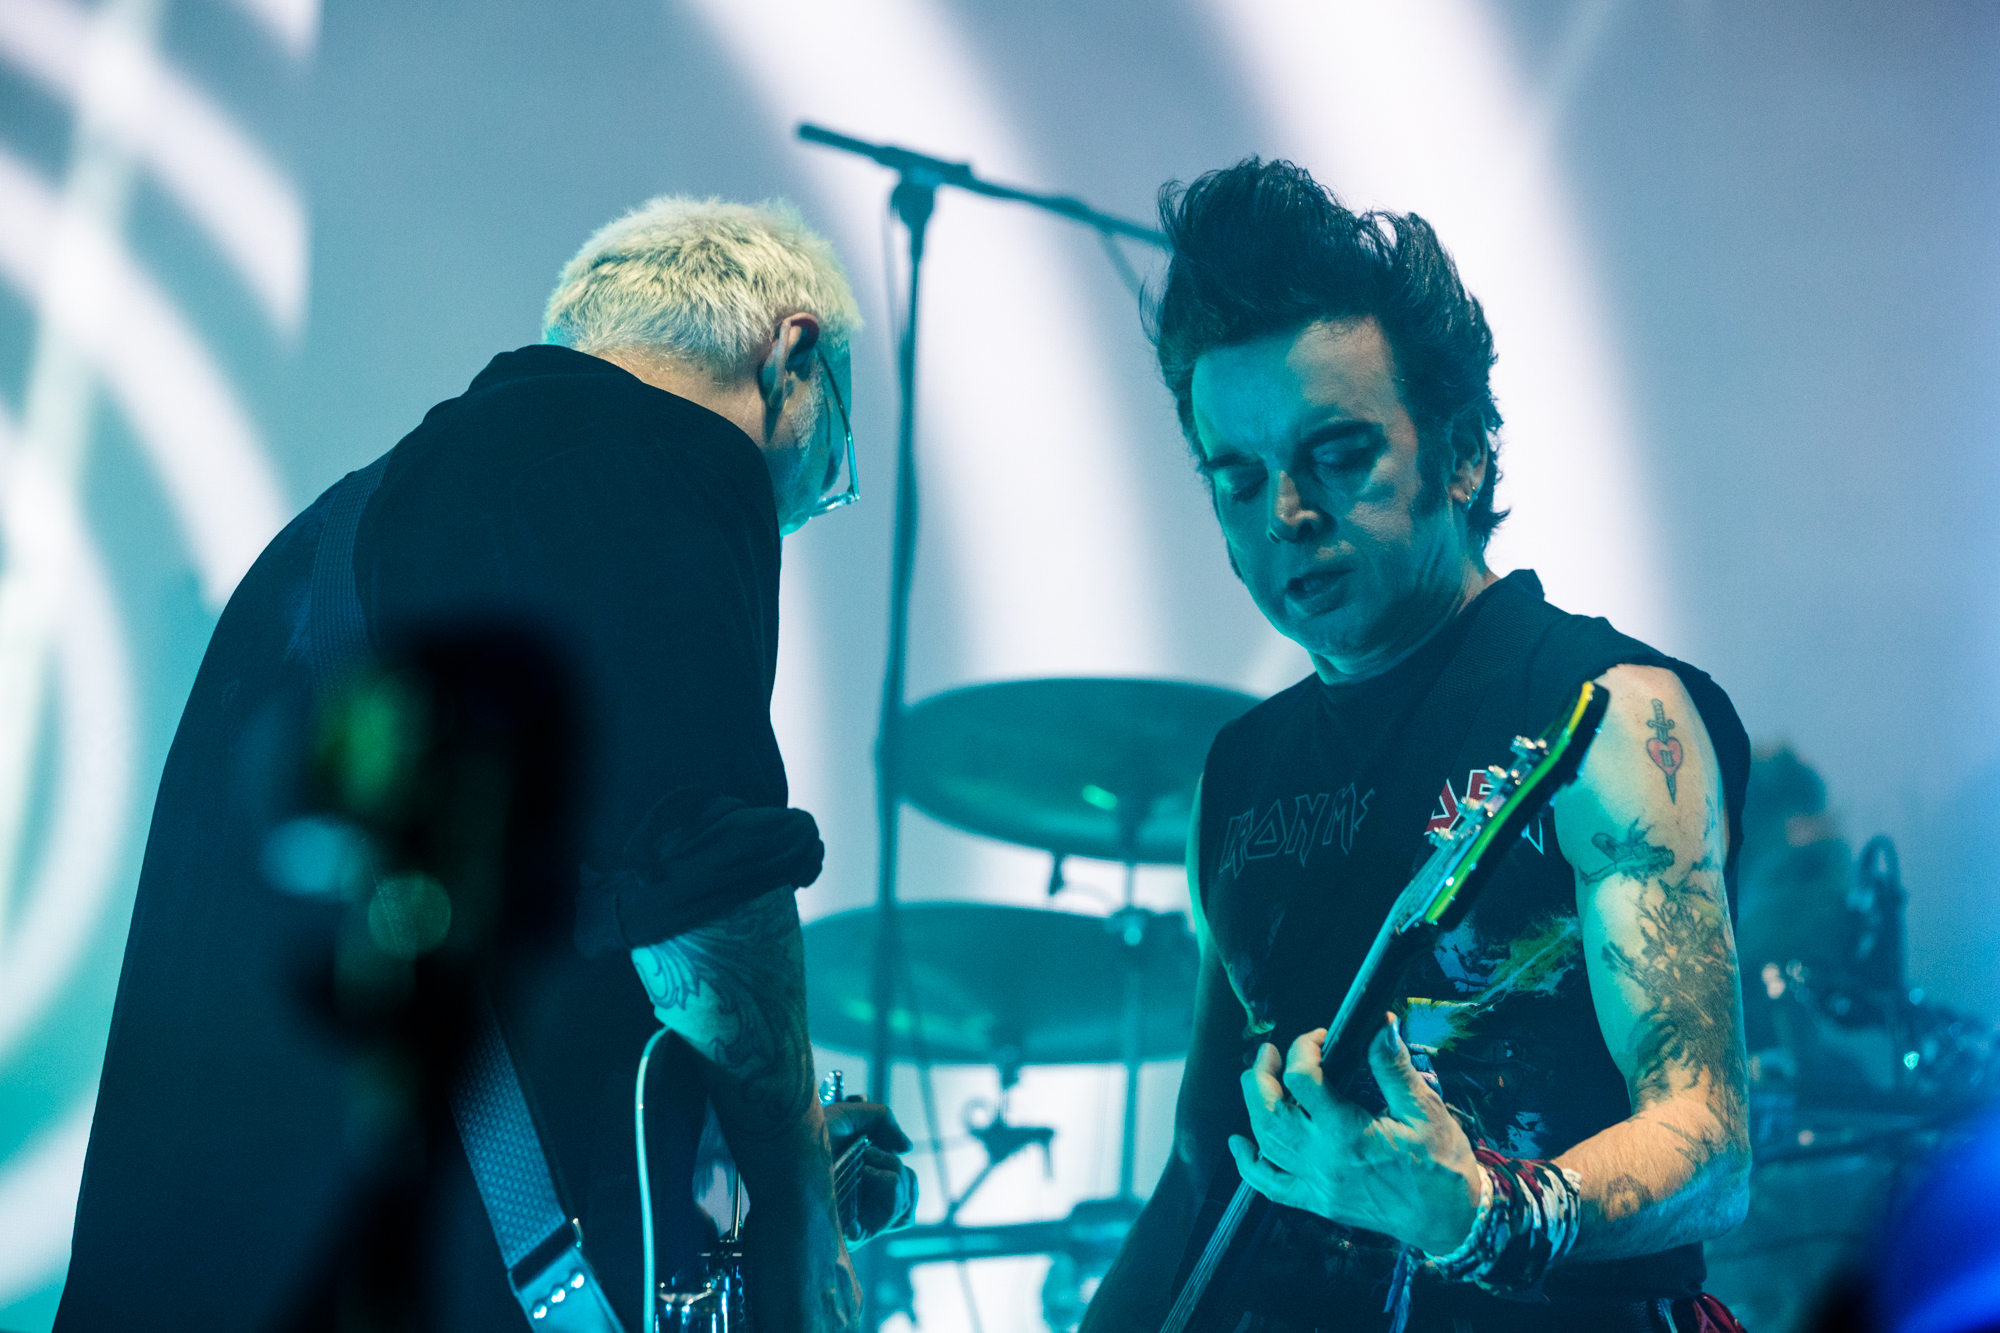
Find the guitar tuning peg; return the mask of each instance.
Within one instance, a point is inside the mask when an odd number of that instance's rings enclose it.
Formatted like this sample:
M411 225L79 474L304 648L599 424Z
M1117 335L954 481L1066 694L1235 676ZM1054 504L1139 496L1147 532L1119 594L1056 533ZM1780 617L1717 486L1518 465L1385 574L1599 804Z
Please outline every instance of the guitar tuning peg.
M1449 830L1429 830L1425 835L1434 848L1443 848L1454 840Z
M1510 745L1511 751L1518 757L1524 759L1540 756L1546 747L1541 740L1518 735Z

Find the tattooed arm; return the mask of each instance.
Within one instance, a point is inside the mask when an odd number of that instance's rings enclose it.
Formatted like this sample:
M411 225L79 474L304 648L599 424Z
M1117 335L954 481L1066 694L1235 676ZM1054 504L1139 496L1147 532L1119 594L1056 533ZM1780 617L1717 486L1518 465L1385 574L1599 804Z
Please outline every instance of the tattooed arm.
M802 937L793 891L783 888L760 896L718 921L631 954L661 1022L687 1042L701 1058L705 1087L754 1205L755 1224L745 1237L751 1248L753 1297L770 1328L839 1329L858 1323L858 1296L833 1209L829 1140L815 1089L806 1017Z
M1561 849L1575 869L1589 980L1601 1031L1630 1091L1633 1115L1572 1148L1557 1160L1583 1178L1585 1222L1571 1257L1596 1260L1647 1253L1712 1237L1740 1223L1746 1209L1749 1154L1740 989L1723 877L1727 838L1719 767L1701 718L1678 678L1669 670L1626 665L1604 675L1614 701L1576 783L1555 800L1556 826Z

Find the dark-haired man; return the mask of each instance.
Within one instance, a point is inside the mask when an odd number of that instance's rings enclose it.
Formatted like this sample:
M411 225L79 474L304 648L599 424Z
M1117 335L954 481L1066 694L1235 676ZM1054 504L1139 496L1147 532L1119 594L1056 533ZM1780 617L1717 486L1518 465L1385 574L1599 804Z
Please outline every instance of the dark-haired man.
M1249 1329L1421 1330L1686 1329L1729 1317L1701 1288L1701 1241L1736 1224L1746 1207L1745 1072L1728 885L1749 747L1728 698L1702 673L1592 620L1550 608L1531 572L1497 577L1482 556L1496 523L1491 333L1432 231L1415 215L1352 214L1296 166L1251 160L1162 195L1174 256L1153 324L1157 351L1238 576L1272 625L1308 650L1316 672L1223 730L1211 750L1190 838L1187 870L1204 955L1171 1163L1085 1320L1090 1333L1160 1327L1204 1197L1244 1180L1281 1205L1241 1302ZM1461 800L1482 795L1485 768L1593 678L1611 691L1612 707L1578 780L1508 856L1465 920L1405 974L1364 1070L1321 1070L1319 1041L1390 902Z

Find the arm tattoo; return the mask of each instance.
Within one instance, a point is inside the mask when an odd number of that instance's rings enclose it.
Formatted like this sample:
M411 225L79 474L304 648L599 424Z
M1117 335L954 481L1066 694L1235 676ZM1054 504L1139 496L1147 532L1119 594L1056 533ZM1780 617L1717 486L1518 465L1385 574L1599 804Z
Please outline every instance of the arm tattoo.
M1646 724L1655 734L1655 738L1646 742L1646 750L1653 763L1663 771L1670 801L1677 803L1677 773L1682 764L1684 753L1682 742L1670 735L1677 724L1666 716L1663 702L1656 698L1652 700L1653 718Z
M1706 855L1688 866L1677 883L1660 877L1655 888L1645 891L1637 907L1640 940L1634 952L1614 943L1606 943L1601 954L1608 965L1640 990L1649 1010L1636 1035L1633 1101L1639 1111L1667 1097L1689 1082L1706 1079L1708 1101L1720 1134L1697 1136L1667 1125L1682 1141L1680 1151L1693 1165L1704 1165L1731 1148L1732 1130L1744 1124L1744 1073L1737 1055L1735 971L1719 868Z
M635 963L657 1012L737 1086L747 1132L762 1138L776 1137L796 1125L812 1100L811 1058L803 990L803 950L795 898L788 889L765 893L718 921L633 953ZM671 1021L676 1012L690 1019L685 1028Z
M1590 887L1617 874L1643 880L1666 870L1674 864L1675 854L1672 849L1647 841L1648 829L1635 819L1623 839L1614 838L1610 833L1600 831L1592 836L1592 845L1609 859L1609 864L1599 869L1582 875L1583 884Z
M1655 1191L1635 1175L1626 1172L1606 1181L1602 1188L1598 1208L1605 1217L1615 1220L1631 1216L1659 1202Z

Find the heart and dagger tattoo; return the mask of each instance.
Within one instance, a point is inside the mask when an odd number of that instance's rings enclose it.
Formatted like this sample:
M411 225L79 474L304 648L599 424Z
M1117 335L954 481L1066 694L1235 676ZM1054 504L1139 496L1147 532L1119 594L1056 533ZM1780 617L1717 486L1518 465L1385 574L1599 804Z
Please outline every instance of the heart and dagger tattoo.
M1676 856L1672 850L1649 842L1646 827L1636 820L1623 839L1602 831L1592 837L1593 846L1608 858L1608 864L1584 876L1585 883L1593 884L1614 875L1620 874L1643 878L1660 873L1673 865ZM1684 758L1683 742L1671 735L1677 724L1666 716L1663 701L1654 698L1652 719L1646 724L1655 734L1645 745L1649 758L1663 773L1671 803L1677 803L1677 774Z
M1654 739L1646 741L1646 750L1652 762L1662 770L1671 802L1677 803L1677 773L1682 764L1684 753L1682 742L1670 734L1675 728L1675 722L1667 717L1661 699L1652 699L1653 717L1646 725L1655 733Z

